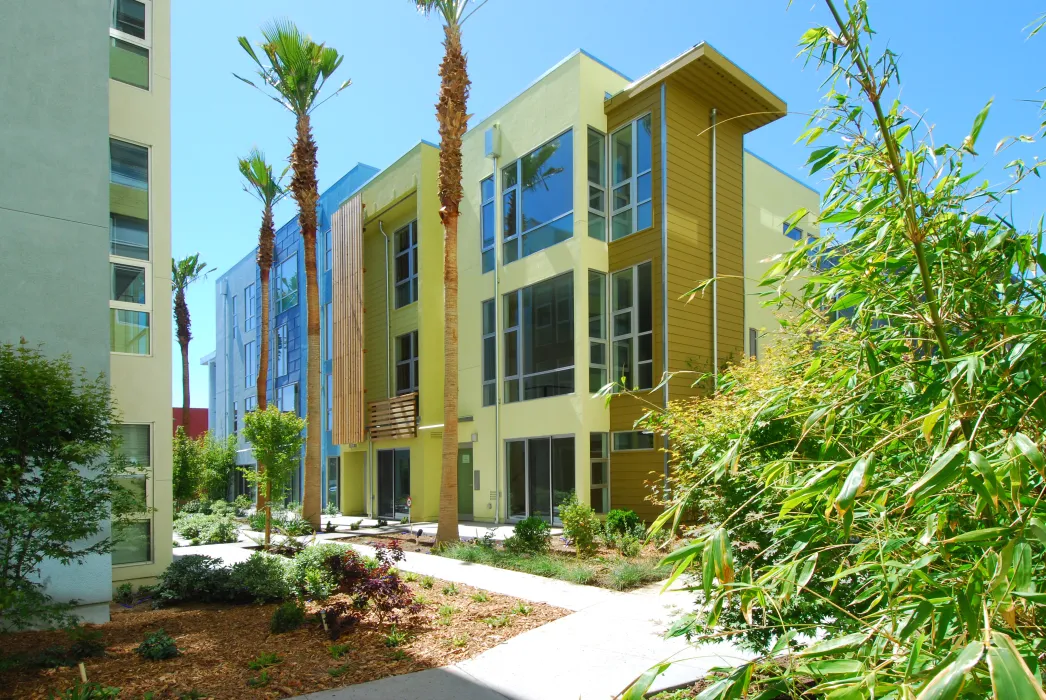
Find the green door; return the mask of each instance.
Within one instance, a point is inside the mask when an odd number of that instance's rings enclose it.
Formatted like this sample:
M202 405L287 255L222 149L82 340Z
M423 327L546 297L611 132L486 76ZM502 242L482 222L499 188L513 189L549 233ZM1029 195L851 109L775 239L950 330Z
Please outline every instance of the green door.
M459 448L458 459L458 511L460 519L471 519L473 515L473 449L469 448Z

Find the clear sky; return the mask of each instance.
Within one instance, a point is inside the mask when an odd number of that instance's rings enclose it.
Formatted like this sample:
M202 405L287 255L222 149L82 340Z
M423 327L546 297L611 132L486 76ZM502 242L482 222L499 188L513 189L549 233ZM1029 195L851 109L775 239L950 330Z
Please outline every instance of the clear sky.
M437 142L435 116L442 33L437 19L420 17L408 0L173 0L172 7L173 255L178 258L196 251L217 272L188 292L194 338L190 347L192 406L207 406L207 373L198 360L214 349L215 300L214 278L249 252L256 243L260 212L255 200L242 191L235 158L258 145L272 161L285 162L293 133L292 116L278 105L231 75L251 71L250 61L236 42L237 35L257 40L260 25L275 17L288 17L316 39L338 49L346 56L333 84L351 78L353 85L319 109L312 120L319 149L319 179L321 191L359 161L382 169L421 139ZM746 147L821 190L820 172L812 179L805 175L806 148L793 144L807 117L818 105L825 76L796 58L796 41L808 27L827 22L827 11L820 0L727 0L489 0L464 27L472 84L470 111L479 120L499 108L575 49L583 48L631 78L638 78L702 40L710 43L786 101L792 114L748 136ZM873 25L901 59L902 99L936 125L935 140L959 142L988 98L995 97L995 106L981 137L981 153L987 155L1002 136L1032 132L1039 122L1036 103L1046 82L1046 34L1026 41L1024 29L1042 10L1042 3L1025 0L872 0ZM1030 225L1044 209L1046 185L1033 183L1016 213L1019 224ZM181 377L175 345L172 378L175 405L180 405ZM276 211L277 227L294 215L294 204L288 199ZM990 162L986 174L999 181L1003 157Z

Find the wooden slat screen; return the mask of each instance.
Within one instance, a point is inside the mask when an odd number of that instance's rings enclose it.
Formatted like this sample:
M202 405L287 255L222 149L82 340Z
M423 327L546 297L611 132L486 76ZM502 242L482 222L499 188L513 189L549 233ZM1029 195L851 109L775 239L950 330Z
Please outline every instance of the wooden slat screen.
M412 438L417 436L417 407L418 393L411 393L379 401L371 402L368 407L369 418L368 423L371 438L375 440L395 438Z
M333 330L333 443L338 444L358 444L364 441L364 313L363 278L363 208L361 194L357 194L342 205L332 216L332 244L333 266L332 274Z

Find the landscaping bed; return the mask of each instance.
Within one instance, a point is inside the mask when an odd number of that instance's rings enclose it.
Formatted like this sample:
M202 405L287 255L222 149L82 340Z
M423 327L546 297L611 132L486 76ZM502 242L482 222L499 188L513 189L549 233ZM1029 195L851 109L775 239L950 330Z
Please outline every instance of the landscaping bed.
M270 633L270 620L277 605L207 603L182 605L153 610L147 601L129 609L114 604L111 623L87 628L101 631L106 649L105 656L83 660L89 681L120 689L119 698L202 698L276 698L292 696L452 664L471 657L518 634L568 614L562 609L481 591L468 586L404 574L405 581L420 609L402 613L392 629L369 613L351 630L332 642L319 619L311 614L303 627L281 634ZM47 669L17 668L0 673L0 698L45 698L73 687L80 677L77 666ZM0 648L5 656L31 656L69 641L64 631L0 634ZM147 634L163 628L175 641L181 655L160 661L143 660L135 651ZM281 660L265 668L249 668L262 654L273 654Z

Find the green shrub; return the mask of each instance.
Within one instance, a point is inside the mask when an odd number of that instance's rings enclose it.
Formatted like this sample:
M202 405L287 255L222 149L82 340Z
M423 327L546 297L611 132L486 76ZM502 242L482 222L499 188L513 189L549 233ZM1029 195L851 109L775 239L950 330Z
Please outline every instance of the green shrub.
M241 516L245 515L247 511L255 505L255 501L248 496L249 495L241 494L236 496L232 504L235 510L237 516Z
M508 551L519 554L524 553L543 553L548 551L550 542L550 526L548 522L535 516L531 516L516 523L512 536L505 541L505 547Z
M295 594L306 598L322 600L330 596L337 584L329 562L332 557L342 556L351 549L349 546L332 542L322 542L308 547L295 555L289 570L290 585Z
M117 589L113 597L113 601L124 605L131 605L134 601L134 597L132 585L129 583L122 583Z
M333 501L329 500L322 510L324 515L331 516L337 516L339 513L339 509L338 504Z
M332 644L328 646L328 652L333 659L339 659L352 650L352 646L350 644L346 644Z
M478 591L476 594L472 594L471 598L474 602L481 603L487 602L489 599L487 594L483 591Z
M249 687L256 688L267 686L271 679L267 670L263 670L257 677L252 677L248 679L247 684Z
M277 607L273 613L270 622L270 631L275 634L285 633L297 629L303 625L306 618L306 614L304 609L299 603L292 601L288 601Z
M564 535L571 540L576 549L578 555L589 555L595 551L596 539L601 527L601 523L590 506L579 502L575 493L571 492L559 509L563 525Z
M511 613L526 616L530 614L533 610L532 606L528 605L522 601L517 601L516 605L512 608Z
M147 635L145 639L135 650L137 654L146 659L156 661L176 657L181 653L177 647L174 639L167 634L162 628L156 631Z
M404 643L407 638L407 633L400 631L394 623L383 639L386 647L396 647Z
M188 555L173 561L161 575L154 597L161 604L192 601L207 602L227 599L230 587L230 570L222 566L220 560L202 555Z
M102 700L119 698L120 689L115 687L102 686L96 683L85 683L78 682L73 687L65 690L58 695L50 693L48 697L53 700Z
M642 527L641 521L638 515L632 510L612 509L607 514L605 522L605 528L608 533L620 536L632 532L638 527Z
M252 513L247 517L248 528L253 531L260 532L264 532L265 528L266 516L264 511Z
M232 516L236 514L236 507L223 499L218 499L211 502L211 515L228 515Z
M615 547L620 551L623 556L630 558L638 556L642 549L643 545L643 540L632 533L627 533L615 538Z
M205 498L203 499L195 499L185 502L178 510L178 515L187 514L202 514L207 515L211 514L211 504L209 500Z
M423 576L420 582L420 584L423 588L430 589L434 586L434 578L431 576Z
M296 513L285 513L283 518L277 520L273 519L273 527L281 533L288 537L301 537L314 534L314 530L309 522Z
M447 585L443 587L442 592L446 595L450 596L457 595L458 591L457 587L455 583L452 582Z
M509 626L513 623L508 614L503 614L493 617L483 618L482 622L492 628L499 628Z
M266 554L261 552L254 552L247 561L236 563L231 567L228 583L229 597L234 600L250 601L261 603L285 600L291 595L291 587L288 581L289 565L285 558Z
M667 577L669 570L658 566L648 561L637 560L622 561L614 566L609 572L607 584L615 590L627 590L663 579Z
M282 662L282 660L277 654L270 652L263 652L253 660L247 663L250 670L258 671L278 664Z
M237 526L231 515L225 514L205 515L207 514L181 514L174 520L174 530L183 538L208 544L215 544L233 542L237 541Z

